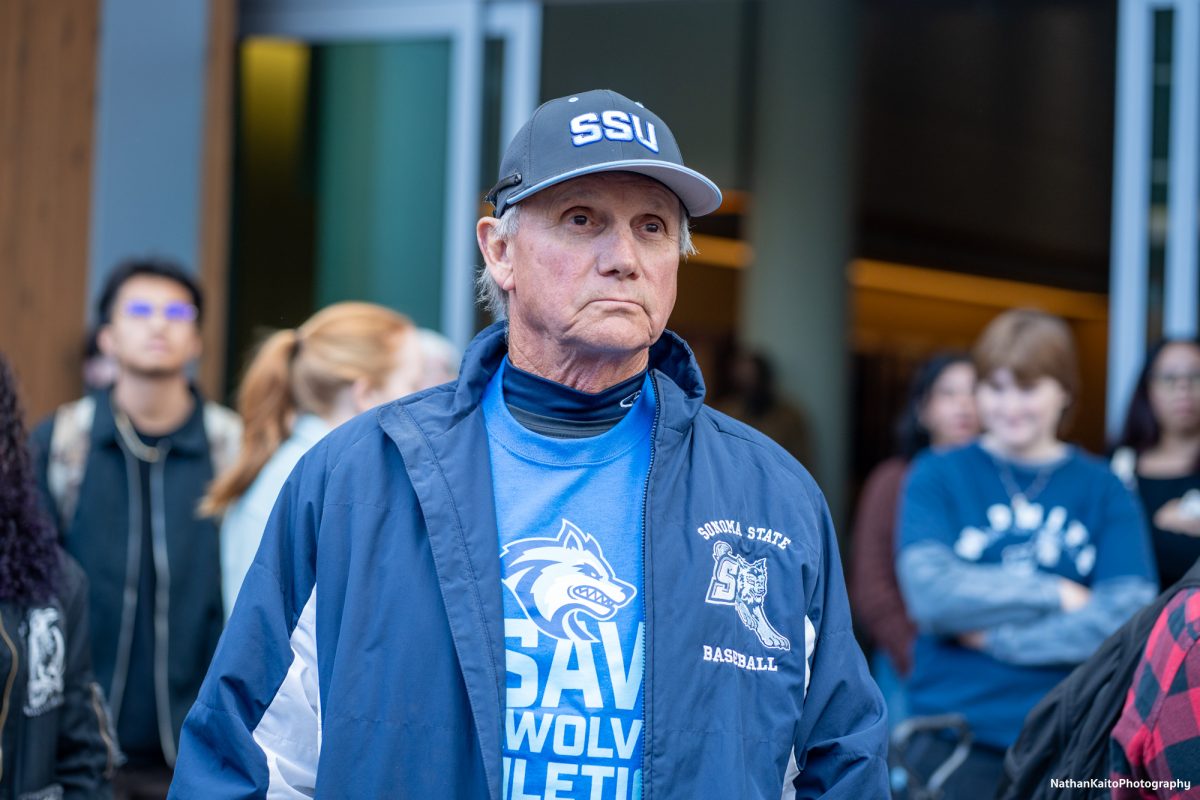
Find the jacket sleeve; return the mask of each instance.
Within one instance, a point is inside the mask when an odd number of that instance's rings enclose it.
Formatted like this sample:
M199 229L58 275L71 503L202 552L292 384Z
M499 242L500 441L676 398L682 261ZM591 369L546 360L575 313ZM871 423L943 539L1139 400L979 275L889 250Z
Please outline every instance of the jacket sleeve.
M62 562L64 594L61 598L66 618L65 630L66 648L63 707L61 711L55 765L56 781L63 787L64 800L88 800L112 797L109 783L117 756L116 746L112 737L106 708L92 677L86 579L81 568L64 554Z
M854 799L888 797L886 711L879 689L871 678L852 629L851 618L833 525L823 499L813 487L808 494L818 512L819 562L805 620L806 689L801 716L796 729L793 757L785 782L784 798L843 798Z
M920 628L939 635L954 635L1007 623L1026 623L1061 608L1056 577L1047 573L1017 574L1001 565L983 565L964 562L947 546L932 542L922 542L902 549L897 560L897 573L910 614Z
M1083 608L1073 612L1056 612L1028 624L1011 624L999 625L984 632L984 651L999 660L1014 664L1028 666L1078 664L1090 657L1101 643L1135 613L1154 599L1157 593L1157 586L1147 579L1135 576L1122 576L1110 579L1094 586L1091 600Z
M852 555L850 567L849 590L854 617L876 644L885 649L900 674L907 674L911 666L911 647L916 628L907 615L896 577L894 532L900 491L905 468L903 463L896 459L878 466L868 479L857 507L851 539Z
M196 702L185 721L170 798L212 798L312 797L314 791L320 732L315 643L316 547L325 487L326 446L320 443L299 462L283 489L268 522L262 544L249 571Z

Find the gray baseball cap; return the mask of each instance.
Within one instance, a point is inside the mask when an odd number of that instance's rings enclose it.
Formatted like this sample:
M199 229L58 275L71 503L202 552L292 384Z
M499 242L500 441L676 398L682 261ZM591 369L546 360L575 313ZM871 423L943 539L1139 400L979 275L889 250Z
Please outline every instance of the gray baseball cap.
M713 212L721 203L721 192L714 182L698 172L685 166L674 136L662 119L639 104L611 90L595 90L551 100L541 105L509 144L501 163L500 180L485 197L494 207L497 218L509 207L546 188L577 177L600 172L619 171L639 173L659 181L677 195L692 218Z

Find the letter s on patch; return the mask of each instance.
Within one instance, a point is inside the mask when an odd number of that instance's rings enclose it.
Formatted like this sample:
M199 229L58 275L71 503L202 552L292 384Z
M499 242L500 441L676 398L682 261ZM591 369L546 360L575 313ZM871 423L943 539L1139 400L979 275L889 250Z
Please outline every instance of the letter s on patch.
M589 112L575 117L570 121L570 130L573 135L571 140L575 146L581 146L593 143L600 140L603 135L598 115L593 112Z

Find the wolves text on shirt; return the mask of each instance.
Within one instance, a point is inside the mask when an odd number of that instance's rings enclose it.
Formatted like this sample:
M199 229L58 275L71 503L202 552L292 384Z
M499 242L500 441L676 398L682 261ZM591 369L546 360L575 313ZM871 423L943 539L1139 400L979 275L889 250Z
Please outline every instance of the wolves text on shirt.
M510 618L505 620L505 637L516 645L505 652L509 678L506 699L505 741L507 754L504 759L504 799L523 800L575 797L635 798L640 796L641 772L634 755L639 751L643 722L635 713L643 677L644 657L644 624L639 622L634 646L631 653L624 653L616 622L596 622L599 641L556 639L548 670L524 651L537 648L542 633L532 620ZM538 757L534 760L521 757L526 754Z

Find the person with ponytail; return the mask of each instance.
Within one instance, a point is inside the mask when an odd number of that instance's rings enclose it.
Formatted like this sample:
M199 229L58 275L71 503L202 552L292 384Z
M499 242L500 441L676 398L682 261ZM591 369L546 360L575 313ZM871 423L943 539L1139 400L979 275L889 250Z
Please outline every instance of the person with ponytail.
M15 379L6 359L0 353L0 755L0 798L35 797L76 799L111 797L110 780L117 754L100 688L93 681L88 624L87 581L80 566L57 546L55 527L39 505L35 476L28 451Z
M378 305L346 301L326 307L297 328L278 331L265 340L248 367L239 390L238 407L245 421L239 458L213 482L200 507L202 515L224 515L221 531L222 591L227 619L255 554L280 488L301 456L331 430L366 410L421 388L422 360L418 338L411 322L403 315Z

